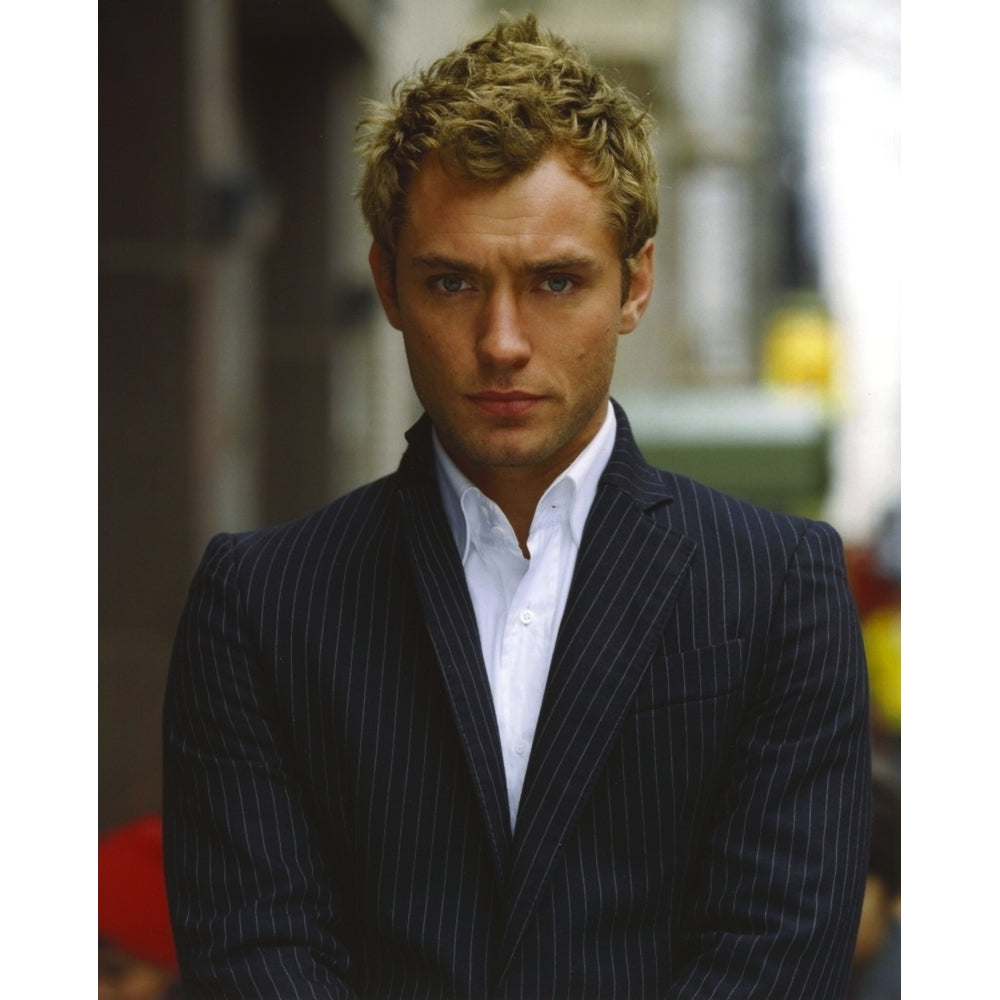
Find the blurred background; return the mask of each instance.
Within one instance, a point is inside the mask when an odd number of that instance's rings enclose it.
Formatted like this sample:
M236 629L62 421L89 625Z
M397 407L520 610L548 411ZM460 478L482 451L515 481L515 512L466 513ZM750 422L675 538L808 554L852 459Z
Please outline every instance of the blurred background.
M398 335L382 319L367 275L367 239L354 198L353 130L364 97L384 97L393 81L490 27L500 8L477 0L99 0L99 520L99 823L102 831L159 807L159 713L173 633L194 567L211 533L284 521L395 467L416 408ZM845 538L872 669L875 732L892 756L898 748L900 714L899 569L899 0L617 0L505 4L513 15L534 9L543 24L581 44L648 103L658 123L661 213L655 297L640 329L621 343L614 395L624 403L648 458L753 501L830 520Z

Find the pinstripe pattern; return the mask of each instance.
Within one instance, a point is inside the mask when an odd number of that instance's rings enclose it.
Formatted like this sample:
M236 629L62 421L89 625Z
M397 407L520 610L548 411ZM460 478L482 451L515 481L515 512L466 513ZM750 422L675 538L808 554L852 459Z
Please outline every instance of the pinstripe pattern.
M844 995L866 864L868 833L867 689L858 626L844 577L840 542L830 527L761 511L644 464L620 412L617 442L591 510L553 660L514 835L510 834L499 740L469 595L433 480L428 427L417 425L399 471L287 526L210 542L179 628L165 704L165 838L169 894L186 987L192 997L560 998L836 998Z

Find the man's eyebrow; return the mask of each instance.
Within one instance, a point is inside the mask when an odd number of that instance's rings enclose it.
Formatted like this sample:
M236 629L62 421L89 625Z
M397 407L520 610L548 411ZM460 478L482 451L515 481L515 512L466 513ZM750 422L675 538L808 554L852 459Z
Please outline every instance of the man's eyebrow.
M600 268L600 262L591 256L583 255L566 255L525 261L517 268L518 272L526 274L548 273L562 271L586 271ZM412 257L411 262L414 266L428 270L440 270L461 273L478 273L478 268L469 262L441 254L425 254Z
M600 267L600 262L595 258L584 255L569 255L526 262L520 269L526 273L538 273L558 271L587 271L594 270Z
M430 270L441 270L465 273L475 272L475 268L467 262L439 254L429 254L425 255L418 255L411 258L411 263L415 266Z

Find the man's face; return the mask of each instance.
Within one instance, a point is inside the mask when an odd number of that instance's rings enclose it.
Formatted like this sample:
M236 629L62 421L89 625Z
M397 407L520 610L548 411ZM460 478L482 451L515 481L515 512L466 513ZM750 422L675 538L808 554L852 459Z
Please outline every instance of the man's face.
M619 238L607 223L602 193L575 174L560 155L551 155L528 173L496 186L449 177L432 156L419 168L408 193L406 217L399 236L394 268L380 247L373 247L370 259L379 295L391 325L402 331L413 385L450 456L474 484L481 486L528 469L534 481L549 482L568 466L595 434L604 419L619 335L630 332L640 320L652 288L652 242L643 247L624 303Z

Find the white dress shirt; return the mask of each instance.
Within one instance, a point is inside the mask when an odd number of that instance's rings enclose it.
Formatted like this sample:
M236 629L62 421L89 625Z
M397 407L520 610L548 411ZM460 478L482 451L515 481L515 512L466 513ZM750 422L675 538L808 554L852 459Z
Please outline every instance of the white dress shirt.
M606 419L594 438L568 468L549 486L536 507L527 542L530 559L523 557L513 529L503 512L459 471L434 434L437 471L445 509L461 557L476 616L497 718L506 776L511 823L513 829L551 659L585 523L601 475L612 453L617 420L609 403Z

